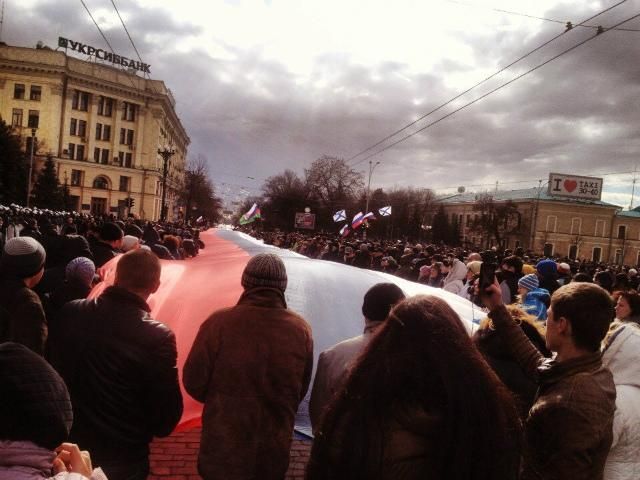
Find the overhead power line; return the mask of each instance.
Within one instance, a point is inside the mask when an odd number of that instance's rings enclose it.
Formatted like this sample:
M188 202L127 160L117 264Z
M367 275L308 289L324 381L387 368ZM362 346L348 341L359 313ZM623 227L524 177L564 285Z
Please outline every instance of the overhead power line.
M587 25L583 24L573 25L572 22L537 16L519 12L491 7L485 7L481 5L476 5L456 0L442 0L446 2L459 5L490 10L495 12L539 20L560 24L567 26L572 26L569 28L578 27L595 29L599 29L599 25ZM618 31L636 32L640 32L640 29L617 28Z
M431 110L412 122L388 135L376 143L347 159L347 163L374 149L399 134L455 101L508 69L566 34L568 30L565 30L507 65L450 99ZM628 0L623 0L584 20L580 25L585 23L601 15L626 2ZM354 165L361 163L363 160L354 163Z
M101 29L93 16L84 1L85 0L80 0L81 3L85 9L104 40L109 48L111 53L113 54L114 50L110 43Z
M111 0L111 2L117 15L120 20L123 27L126 33L128 38L132 45L134 50L135 51L139 61L142 63L144 63L138 50L128 30L122 17L121 16L119 11L114 1L115 0Z
M413 132L407 135L377 151L352 164L352 167L369 159L401 143L460 111L465 109L494 93L535 71L553 61L581 46L599 36L600 34L598 33L590 37L567 49L510 80L445 115ZM616 24L615 26L622 25L636 18L640 17L640 13ZM611 29L605 29L603 33Z

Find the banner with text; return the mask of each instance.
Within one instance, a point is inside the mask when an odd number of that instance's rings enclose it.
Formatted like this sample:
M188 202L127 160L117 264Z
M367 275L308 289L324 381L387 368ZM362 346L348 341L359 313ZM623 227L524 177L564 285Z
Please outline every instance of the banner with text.
M556 173L549 173L548 194L552 196L556 196L590 200L600 200L602 194L603 178L589 177Z
M295 213L295 222L294 227L301 229L308 229L312 230L315 229L315 222L316 218L315 214L309 213Z

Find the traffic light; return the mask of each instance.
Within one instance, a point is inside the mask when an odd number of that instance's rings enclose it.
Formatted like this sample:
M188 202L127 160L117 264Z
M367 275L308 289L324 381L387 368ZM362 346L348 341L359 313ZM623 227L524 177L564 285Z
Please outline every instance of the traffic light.
M130 208L134 206L135 202L134 198L128 197L126 200L127 203L126 204L128 208Z

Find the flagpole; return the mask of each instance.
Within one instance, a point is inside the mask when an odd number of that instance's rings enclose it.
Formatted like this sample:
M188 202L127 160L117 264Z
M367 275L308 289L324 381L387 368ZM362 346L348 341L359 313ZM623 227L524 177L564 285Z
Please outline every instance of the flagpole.
M374 165L370 159L369 162L369 170L368 183L366 193L366 197L365 216L369 211L369 206L370 188L371 180L373 172L376 166L380 164L378 160ZM367 231L365 227L363 234L363 239L367 239Z

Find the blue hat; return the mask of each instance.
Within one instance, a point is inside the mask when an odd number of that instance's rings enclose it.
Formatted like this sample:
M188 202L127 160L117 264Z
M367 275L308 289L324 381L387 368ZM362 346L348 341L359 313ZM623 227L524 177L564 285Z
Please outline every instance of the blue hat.
M518 287L524 288L528 290L533 290L539 287L539 282L537 276L534 274L529 274L522 277L518 282Z
M555 261L549 259L545 259L537 263L536 268L537 272L542 276L548 276L557 274L557 265Z

